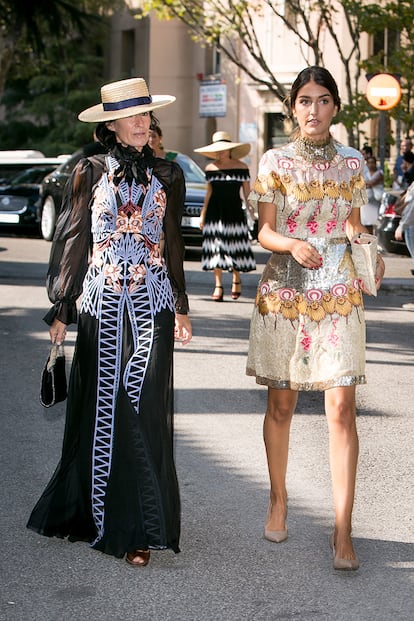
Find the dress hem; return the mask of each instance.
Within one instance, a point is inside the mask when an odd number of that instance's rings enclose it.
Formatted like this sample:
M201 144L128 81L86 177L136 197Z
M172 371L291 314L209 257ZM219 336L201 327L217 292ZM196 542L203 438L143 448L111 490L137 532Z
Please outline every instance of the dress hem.
M256 383L260 385L265 385L271 388L278 389L301 391L322 391L336 387L343 387L355 385L363 385L367 383L366 376L364 375L343 375L327 381L315 382L313 383L309 382L299 383L287 380L275 379L264 377L256 374L254 370L250 368L246 368L246 375L256 377Z

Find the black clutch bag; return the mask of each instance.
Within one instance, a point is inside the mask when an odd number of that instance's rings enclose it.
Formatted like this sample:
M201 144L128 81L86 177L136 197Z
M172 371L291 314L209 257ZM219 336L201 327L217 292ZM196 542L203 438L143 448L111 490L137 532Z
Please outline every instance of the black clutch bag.
M63 344L60 345L54 344L51 347L48 359L43 369L41 377L40 397L40 401L43 406L47 408L52 406L57 403L65 400L67 396L67 388L66 371L65 356Z

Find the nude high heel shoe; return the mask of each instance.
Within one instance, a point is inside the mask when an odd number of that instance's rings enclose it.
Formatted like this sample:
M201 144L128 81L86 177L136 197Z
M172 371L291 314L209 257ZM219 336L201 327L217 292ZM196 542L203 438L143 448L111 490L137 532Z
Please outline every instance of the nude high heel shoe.
M265 539L275 543L280 543L284 541L288 538L288 530L286 529L275 531L274 531L266 529L264 531L264 537Z
M359 569L359 561L357 557L354 559L346 559L337 557L336 555L334 539L334 533L333 531L329 538L329 544L333 554L333 568L336 570L354 571Z
M287 528L280 530L270 530L265 527L264 532L264 537L265 539L275 543L280 543L284 541L288 538L288 532ZM270 508L270 504L267 515L267 519L269 518Z

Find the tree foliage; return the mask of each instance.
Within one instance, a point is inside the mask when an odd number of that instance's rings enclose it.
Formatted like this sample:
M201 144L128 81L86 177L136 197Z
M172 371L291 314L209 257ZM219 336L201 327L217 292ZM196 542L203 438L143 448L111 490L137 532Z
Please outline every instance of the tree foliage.
M139 0L143 16L154 10L161 19L176 17L186 25L194 40L216 47L233 63L245 72L256 84L267 87L280 101L284 101L287 95L286 88L272 69L257 30L258 19L271 16L296 37L303 52L304 64L325 65L325 39L328 32L341 62L345 83L344 104L340 117L348 132L348 140L351 145L358 146L360 123L377 114L368 104L360 92L360 83L364 68L374 72L388 70L380 56L363 63L360 41L363 31L372 34L384 32L384 28L390 28L389 17L395 29L402 33L399 60L409 54L413 68L412 31L413 25L411 0L403 0L381 4L365 4L355 0ZM404 76L405 105L409 111L412 81ZM394 59L398 63L398 54Z
M107 15L118 5L124 6L124 2L116 0L0 0L0 98L6 112L6 118L0 125L0 140L3 149L32 148L40 149L49 155L72 151L80 145L91 140L91 127L78 123L77 116L78 111L95 101L103 78L104 45L107 38Z

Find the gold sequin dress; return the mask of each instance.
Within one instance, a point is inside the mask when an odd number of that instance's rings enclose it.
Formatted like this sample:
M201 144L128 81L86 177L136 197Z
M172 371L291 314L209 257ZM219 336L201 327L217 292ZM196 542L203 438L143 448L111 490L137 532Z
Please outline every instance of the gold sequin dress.
M315 247L323 257L322 268L312 270L303 267L288 253L272 253L265 267L258 288L251 322L247 374L256 377L257 383L280 389L309 390L324 390L331 387L365 383L365 323L362 293L352 260L345 229L345 223L353 208L360 208L366 201L365 185L362 174L363 157L354 149L333 141L334 150L331 159L325 160L300 154L295 141L285 146L267 151L261 159L258 176L250 197L252 203L271 202L276 205L276 230L284 236L305 239Z

